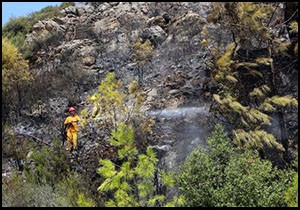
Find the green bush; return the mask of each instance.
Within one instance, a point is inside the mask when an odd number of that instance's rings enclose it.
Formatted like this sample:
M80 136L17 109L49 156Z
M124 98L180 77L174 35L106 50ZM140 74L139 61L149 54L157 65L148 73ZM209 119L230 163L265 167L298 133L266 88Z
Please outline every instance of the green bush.
M280 170L273 168L270 161L261 159L256 151L248 151L242 152L234 147L220 125L217 125L212 137L207 139L208 148L197 148L191 153L184 164L180 168L178 176L179 191L186 197L186 206L193 206L216 207L249 207L286 206L284 199L284 193L293 173L289 170Z
M55 193L53 189L50 185L46 184L41 185L27 181L24 181L22 175L18 174L14 174L12 178L8 181L2 183L2 206L5 207L52 207L67 206L71 206L71 204L67 202L67 199Z
M285 194L285 199L288 204L289 207L298 207L298 174L297 172L294 176L293 182L292 186L289 187Z
M90 187L86 179L82 175L70 170L65 151L60 145L58 140L54 140L56 146L52 147L45 147L37 149L32 149L29 153L23 152L23 158L25 161L25 165L23 173L21 175L19 172L15 173L10 177L3 180L2 185L2 206L9 206L32 207L43 207L47 206L52 207L68 206L72 207L83 206L95 206Z
M285 193L285 200L287 203L289 207L298 207L298 171L296 171L293 176L293 180L289 187ZM295 151L294 154L294 160L292 163L292 167L297 170L298 170L298 151Z
M74 207L93 207L95 206L95 202L93 199L90 187L87 182L85 178L80 174L76 172L71 171L66 174L59 182L57 182L54 188L56 193L59 197L59 203L65 202L67 204Z
M33 151L28 154L26 158L26 163L24 168L24 172L28 181L34 183L55 185L59 180L61 180L70 169L67 161L67 157L65 152L63 148L59 144L59 140L54 139L55 143L55 147L44 147L41 149Z
M89 197L92 197L89 191L89 187L85 183L83 178L80 174L73 172L68 172L65 177L55 183L46 182L42 183L32 182L32 180L25 179L21 174L14 173L12 177L8 180L2 183L2 206L7 207L72 207L76 207L80 206L85 207L91 207L95 206L94 201Z

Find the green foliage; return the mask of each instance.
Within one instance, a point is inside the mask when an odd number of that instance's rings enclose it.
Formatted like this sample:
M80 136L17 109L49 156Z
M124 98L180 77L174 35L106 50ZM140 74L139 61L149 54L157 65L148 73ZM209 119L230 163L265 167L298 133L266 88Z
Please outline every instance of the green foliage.
M298 22L294 21L292 23L291 21L290 28L291 28L290 32L292 32L297 33L298 31Z
M285 192L285 200L288 206L291 207L298 207L298 151L294 151L293 154L293 160L291 164L291 167L296 171L292 171L291 175L289 176L293 177L292 181L287 184L288 185L288 189Z
M97 189L102 193L107 193L111 191L113 192L114 197L106 202L106 206L130 207L145 206L160 206L166 203L166 197L160 194L156 194L154 186L155 171L157 170L157 164L158 160L155 153L149 145L144 154L138 154L133 140L133 127L120 122L117 129L112 132L112 137L109 142L118 147L118 162L122 161L122 165L118 165L110 160L106 159L99 159L101 166L98 170L98 173L105 178L104 182ZM174 187L174 180L170 173L162 172L160 174L163 180L163 184L168 187ZM181 197L181 201L170 203L167 205L178 205L183 202Z
M3 194L3 203L5 206L36 207L43 207L50 206L48 207L65 206L83 206L85 205L94 206L93 202L88 198L90 195L88 186L86 186L83 178L77 174L70 171L65 152L61 147L58 140L55 140L55 147L46 147L33 149L32 146L30 151L28 147L22 154L22 158L25 162L24 169L22 175L17 173L11 177L4 183L2 192Z
M31 28L33 26L29 24L28 18L24 17L20 17L18 18L11 18L8 23L5 24L2 29L2 37L6 37L11 40L11 42L19 49L17 50L21 50L24 43L24 42L27 32L28 34ZM21 42L18 40L22 40ZM20 38L15 38L18 37Z
M214 207L254 207L273 206L275 207L286 206L284 199L284 194L292 174L289 170L280 170L273 168L271 162L267 160L261 160L257 152L249 150L244 152L235 148L221 126L217 125L212 135L207 141L207 148L200 147L196 149L189 155L184 164L180 166L180 170L177 178L179 186L180 193L189 199L185 200L185 206L191 206Z
M153 55L154 54L153 50L153 46L150 40L147 39L146 41L142 42L142 39L138 39L134 45L133 47L133 51L134 57L139 66L139 70L138 74L139 78L139 83L141 84L143 80L144 68L145 63L149 61Z
M11 32L5 37L9 37L10 42L15 46L16 46L16 47L19 51L23 49L24 48L19 47L22 46L23 46L25 39L25 37L23 33L21 32L17 32L17 34L13 35L10 34Z
M138 39L133 48L134 52L134 54L135 58L139 64L143 65L150 59L153 54L153 47L150 40L147 39L143 44L141 39Z
M235 48L236 47L234 43L232 43L228 45L224 54L219 58L218 59L216 62L217 66L220 68L226 70L224 71L228 71L232 62L234 62L231 59L233 52Z
M6 38L2 38L2 85L4 92L12 91L12 89L16 87L16 85L22 84L23 83L28 82L31 80L31 76L29 71L28 62L23 59L21 55L18 51L16 47Z
M233 131L233 133L235 137L234 142L238 147L242 148L243 146L247 148L263 148L264 145L263 144L264 142L267 146L271 147L273 146L280 149L283 149L281 145L277 143L275 137L271 134L266 132L266 131L259 129L257 129L253 131L249 131L247 132L241 129L237 129Z
M253 91L249 93L249 96L252 97L261 98L263 97L270 92L270 88L266 85L263 85L259 87L253 89Z
M85 181L85 177L83 175L73 171L65 174L54 186L55 192L59 197L59 198L64 200L70 205L68 206L79 207L92 207L96 206L95 201L91 198L93 198L89 184Z
M8 114L13 110L20 115L20 110L23 104L23 96L24 92L23 87L33 80L33 78L29 70L28 62L23 59L21 55L18 51L16 47L6 38L2 38L2 97L3 101L2 106L2 110L3 115L2 119L6 119Z
M87 99L88 102L92 107L91 113L84 109L82 112L83 123L82 124L84 128L89 124L94 123L96 127L109 136L113 134L113 130L115 130L120 123L131 124L139 124L139 126L135 128L135 138L138 135L143 135L151 133L151 129L154 121L148 117L144 116L140 111L141 104L144 100L144 96L140 90L137 82L133 81L129 86L127 92L123 91L122 83L118 80L115 79L115 74L111 72L107 74L105 79L101 83L98 88L98 91L91 96ZM118 144L117 136L112 143Z
M70 171L65 151L61 148L59 140L54 140L56 146L52 147L45 147L28 150L24 153L22 158L25 162L23 174L16 174L6 182L3 188L3 197L7 206L20 206L25 207L34 206L38 207L49 206L69 206L73 207L80 206L96 206L95 202L92 198L92 194L88 184L84 178L78 173Z
M260 129L260 126L265 125L271 125L271 117L261 111L272 111L276 108L270 104L266 102L262 103L258 108L248 106L244 106L234 98L229 95L223 98L217 94L213 94L214 99L218 104L219 109L220 107L220 112L225 112L226 116L233 124L237 122L237 118L239 119L241 124L236 125L236 129L232 130L235 138L234 141L239 147L252 148L263 148L264 145L273 146L279 149L284 150L281 144L277 142L277 141L273 135L265 131ZM268 87L255 88L249 95L253 97L263 97L266 90L268 90ZM283 96L279 98L284 98Z
M171 206L179 205L183 199L182 197L176 198L169 202L164 195L156 194L154 185L155 175L158 160L155 153L152 148L147 145L147 135L152 133L153 120L147 116L143 115L140 110L144 95L139 91L140 86L138 82L132 81L128 88L128 92L122 91L122 85L120 81L116 80L114 73L108 73L98 88L98 91L87 99L92 107L91 111L83 110L83 121L84 129L88 129L90 125L107 135L110 145L117 150L116 157L109 159L104 158L99 160L101 166L97 171L104 180L98 188L98 190L105 199L105 206L160 206L166 204ZM169 173L158 173L167 187L172 187L174 183L172 177Z
M67 159L66 154L59 144L59 140L55 140L57 144L56 144L54 148L48 147L44 147L41 149L31 151L27 158L27 163L24 170L27 179L32 183L47 184L54 185L63 177L66 172L70 170L66 160Z
M134 138L133 127L131 126L127 126L123 123L120 123L117 130L113 130L112 133L112 137L110 140L110 141L114 146L121 147L123 147L118 150L118 158L122 159L127 156L129 160L133 160L132 159L137 152L136 148L134 146Z
M95 207L95 202L88 197L93 197L89 191L89 187L84 181L83 177L75 172L68 172L59 180L54 183L45 182L41 183L32 182L32 180L28 179L24 180L24 178L21 174L14 173L12 177L2 183L2 202L3 206L12 207L18 206L19 207L87 207ZM52 176L57 176L57 174L52 174Z
M276 68L275 63L276 59L281 56L287 56L286 54L291 42L287 41L275 36L269 25L271 21L276 6L268 3L240 2L230 2L226 3L213 3L213 10L208 19L213 22L218 22L229 32L233 35L233 42L228 45L223 53L219 46L215 46L214 42L210 39L207 27L203 28L202 36L205 41L205 45L210 51L213 61L213 65L209 66L212 73L212 80L216 87L212 95L215 102L212 107L213 112L223 117L233 125L234 142L238 143L240 147L249 148L262 148L266 145L271 146L275 146L277 149L284 150L283 146L278 142L272 134L268 133L261 128L271 125L272 119L271 114L283 107L298 107L298 103L296 99L290 95L279 96L276 91L277 87L275 75ZM258 46L269 50L261 50L262 55L254 54L250 57L239 53L240 48L247 52ZM292 31L296 31L297 24L294 22L291 26ZM269 72L265 73L261 70L266 68Z
M121 81L115 81L115 77L114 73L108 73L105 80L102 81L100 86L98 88L98 92L94 93L89 99L90 102L94 104L93 109L92 116L93 118L97 118L101 117L106 112L108 116L113 118L110 122L114 124L117 123L113 121L115 121L117 116L116 115L116 111L122 109L124 99L125 95L121 92L119 90L121 85Z
M55 193L53 189L50 185L46 184L45 185L41 185L27 181L27 179L25 182L20 174L14 174L8 181L2 182L2 206L5 207L64 207L71 206L64 197L60 196L56 193Z
M251 46L251 37L257 40L262 39L269 40L271 36L267 33L268 29L268 22L272 15L272 13L276 8L271 4L266 3L248 2L228 2L226 3L213 3L213 10L208 19L209 22L219 22L225 27L233 32L240 40L242 45L247 46Z
M174 175L173 173L169 172L162 171L160 174L160 178L161 178L164 185L168 187L170 187L174 186L175 183L173 182L175 182Z
M85 197L83 193L80 193L78 197L77 202L79 207L95 207L94 201L91 200Z
M298 103L296 99L289 95L285 95L287 96L278 97L280 96L274 96L267 101L268 102L270 102L280 107L292 106L297 107L298 107Z
M136 93L138 91L139 87L139 85L137 81L132 81L128 89L129 93L132 94Z
M285 193L285 200L287 203L289 207L298 207L298 174L297 172L294 176L292 185L289 187Z

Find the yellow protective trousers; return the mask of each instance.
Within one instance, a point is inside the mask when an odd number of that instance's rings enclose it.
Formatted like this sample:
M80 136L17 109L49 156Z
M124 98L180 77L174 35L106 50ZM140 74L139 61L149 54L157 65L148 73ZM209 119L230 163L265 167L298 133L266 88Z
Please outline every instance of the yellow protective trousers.
M73 145L73 149L76 150L77 150L77 132L71 132L70 129L68 129L67 134L67 141L66 150L69 151L72 147L72 143Z

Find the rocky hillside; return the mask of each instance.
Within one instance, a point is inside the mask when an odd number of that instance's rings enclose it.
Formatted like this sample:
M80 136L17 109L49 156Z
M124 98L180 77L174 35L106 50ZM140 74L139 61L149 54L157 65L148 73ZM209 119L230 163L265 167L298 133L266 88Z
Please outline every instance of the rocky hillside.
M25 44L31 46L36 46L36 52L30 64L30 70L39 74L42 81L46 76L52 93L52 97L45 97L36 104L32 106L30 111L24 111L24 119L15 127L18 132L30 134L51 142L51 136L59 136L61 123L66 116L64 112L69 103L74 103L80 110L86 108L84 104L87 96L92 93L109 71L114 71L117 77L127 86L131 80L140 80L147 95L144 110L169 108L199 106L208 108L208 87L210 75L206 66L207 52L201 49L201 29L207 23L206 18L210 11L210 3L168 3L110 2L108 3L93 3L85 5L70 6L61 11L65 17L41 21L34 25L32 33L26 35ZM148 60L141 66L140 62L134 57L134 47L140 37L142 42L150 40L153 47L153 52ZM216 26L210 24L211 32L224 46L231 38L219 31ZM97 155L93 151L93 144L86 138L79 141L84 142L86 150L82 150L81 158L86 159L85 155L93 154L96 160ZM195 129L200 128L207 133L200 139L196 136L192 137L203 142L210 128L194 124ZM166 143L159 143L166 146L157 146L161 148L169 148L174 139L170 136L164 138ZM181 137L177 136L176 132L171 130L168 135L172 135L180 141ZM192 150L190 149L182 154L181 161ZM144 73L141 79L141 67ZM177 133L182 133L179 128ZM188 140L189 135L184 138Z
M35 52L31 59L30 70L39 75L44 86L44 93L36 93L42 95L40 100L28 109L23 111L23 119L15 127L17 131L37 136L51 143L51 136L59 136L61 124L66 115L65 110L69 104L73 104L80 110L85 108L86 97L94 91L108 72L114 71L117 77L127 86L131 80L139 80L147 97L143 110L151 110L169 108L199 106L208 108L211 100L210 95L210 72L207 67L211 59L206 48L201 48L201 31L205 25L208 29L209 35L221 48L233 41L232 36L224 31L217 25L207 22L207 18L211 11L211 4L206 2L201 3L191 2L177 2L173 3L159 2L104 2L77 5L68 7L62 10L63 17L40 21L33 26L33 31L26 35L25 45L34 46ZM151 55L142 63L135 55L135 47L139 38L142 43L149 39L153 48ZM290 83L289 78L285 77L285 83ZM200 126L204 130L210 130L209 125L207 128ZM87 148L92 148L92 145L87 144ZM299 91L292 89L294 93Z
M30 61L30 70L38 78L36 86L29 88L30 95L34 98L33 102L25 106L19 118L14 120L12 124L16 132L30 135L38 138L51 145L53 137L61 138L61 125L68 114L66 111L69 105L75 106L79 112L84 109L91 110L90 106L86 104L87 97L93 94L108 72L114 72L117 79L121 80L126 88L132 80L139 81L143 92L146 98L141 110L153 117L156 123L154 127L154 139L151 143L158 153L160 160L160 166L169 169L176 169L197 145L206 145L205 141L211 133L213 126L219 119L214 118L210 110L213 101L212 94L216 87L212 80L212 73L208 67L212 61L210 47L203 47L204 27L206 36L214 40L212 44L222 50L230 43L236 41L233 35L223 30L222 25L206 20L212 11L212 4L208 2L90 2L90 3L67 7L61 11L63 16L41 21L35 24L31 33L26 35L25 45L30 46L33 51ZM110 155L110 147L108 142L103 141L104 137L102 133L90 133L91 130L80 133L79 138L80 151L77 159L71 159L70 163L77 171L86 173L91 180L98 176L95 171L99 165L98 158ZM283 85L278 88L278 93L286 93L298 98L298 75L290 71L279 75L283 80ZM291 111L285 114L287 132L287 136L296 136L298 122L292 121L298 113ZM261 47L254 39L251 47L246 50L239 46L244 55L254 53ZM275 120L270 129L278 138L284 135L278 131L281 124ZM151 46L148 54L140 54L139 47L146 51L148 41ZM280 18L283 14L276 14Z
M203 25L207 23L205 19L210 10L210 3L140 3L136 2L118 3L107 3L71 6L63 10L64 18L54 18L50 20L40 22L33 26L34 31L26 37L25 44L30 45L45 41L48 45L42 45L34 57L30 70L41 73L58 71L60 72L71 71L76 78L76 82L71 83L74 89L81 94L87 92L92 85L87 83L92 83L95 87L108 71L115 71L118 78L127 84L130 80L138 79L139 70L140 66L133 54L133 49L139 37L145 42L148 38L154 47L152 57L143 65L143 84L148 88L158 87L159 91L153 90L152 94L169 95L172 100L166 99L161 106L176 106L183 102L187 98L197 97L204 94L204 87L210 74L205 72L205 59L206 53L200 50L200 33ZM229 41L226 36L216 32L224 44ZM93 78L87 81L82 78L77 78L79 70L85 77ZM176 103L175 98L181 99L181 102Z

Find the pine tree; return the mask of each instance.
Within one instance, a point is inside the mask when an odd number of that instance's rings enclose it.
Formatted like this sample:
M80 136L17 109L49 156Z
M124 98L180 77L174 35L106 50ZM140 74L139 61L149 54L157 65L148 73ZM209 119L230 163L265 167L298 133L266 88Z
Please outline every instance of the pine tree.
M282 55L286 52L289 45L288 41L284 42L279 40L274 34L270 26L275 8L272 4L264 3L239 2L227 3L215 3L213 10L208 19L212 22L217 22L224 26L224 30L229 31L232 35L233 42L229 44L224 53L220 48L207 44L212 42L208 35L208 31L207 27L203 29L202 33L204 46L210 50L213 61L210 66L213 83L219 88L212 94L215 102L212 110L216 113L222 116L233 125L233 135L234 141L238 146L246 148L262 148L266 145L275 147L281 150L288 150L287 146L282 144L276 140L274 136L266 131L266 127L272 124L271 114L275 112L280 112L282 107L297 107L298 103L296 99L290 95L279 96L276 90L276 72L275 59L278 58L278 54ZM251 50L255 50L255 46L260 47L260 54L256 53L250 54ZM283 136L281 140L283 144L287 141ZM282 125L282 133L285 132Z
M83 110L81 113L83 120L83 126L88 129L91 126L100 133L104 134L109 139L106 139L114 150L117 155L114 159L100 159L101 166L98 170L98 172L104 180L98 188L99 192L106 195L113 194L113 198L111 198L104 204L107 206L157 206L166 205L173 206L182 204L183 197L176 197L170 202L165 196L157 193L154 184L155 179L161 180L162 184L167 187L171 187L175 184L170 173L159 171L157 166L158 160L154 151L148 144L147 136L152 133L152 127L155 121L142 113L140 108L145 97L140 90L140 84L136 81L132 81L129 86L127 92L122 91L122 83L116 79L114 73L108 73L105 78L98 87L98 91L88 98L91 107L91 111ZM155 173L158 173L158 177L156 177Z
M141 105L144 100L145 96L140 90L140 84L136 81L132 81L129 85L128 89L126 92L123 90L122 83L118 80L116 80L115 75L112 71L106 75L106 77L101 83L98 88L98 90L87 99L88 103L91 107L91 113L86 110L82 110L81 114L83 121L83 129L90 127L86 125L92 124L99 130L106 135L110 136L120 123L135 125L140 125L135 127L135 134L136 136L139 132L141 136L146 135L151 133L151 128L154 124L154 120L149 117L144 115L140 110Z
M139 154L134 142L133 127L120 122L117 129L112 132L112 136L110 139L110 143L118 148L118 162L121 162L121 166L107 159L101 159L100 162L101 166L98 170L98 173L105 178L104 182L99 186L98 190L102 193L113 192L114 197L108 200L105 205L109 207L115 206L120 207L138 207L140 206L145 207L166 205L167 206L177 206L183 204L183 197L173 198L173 201L167 203L165 195L159 194L156 191L154 183L155 175L158 160L155 153L149 145L144 154ZM162 184L167 187L174 187L174 179L170 173L163 171L159 171L159 177L162 181Z

